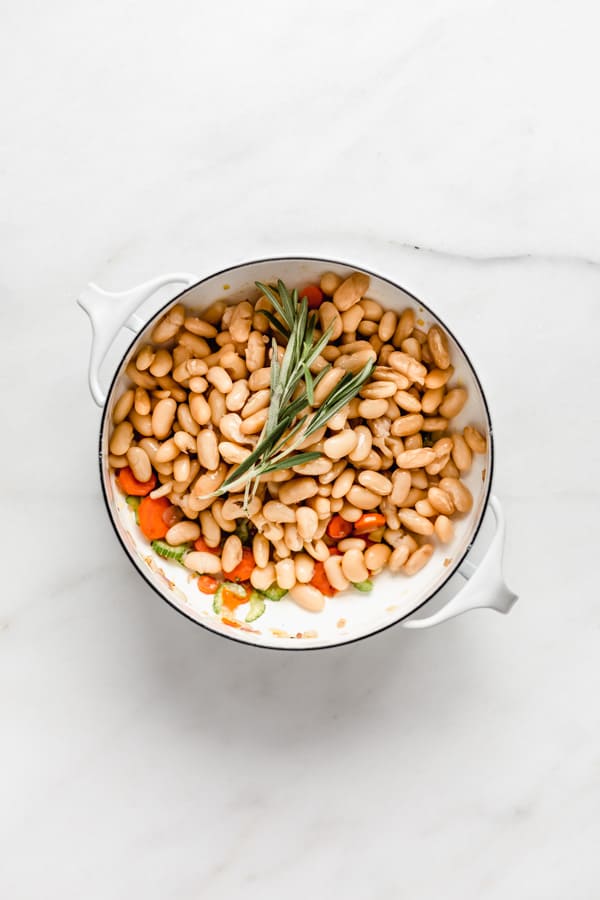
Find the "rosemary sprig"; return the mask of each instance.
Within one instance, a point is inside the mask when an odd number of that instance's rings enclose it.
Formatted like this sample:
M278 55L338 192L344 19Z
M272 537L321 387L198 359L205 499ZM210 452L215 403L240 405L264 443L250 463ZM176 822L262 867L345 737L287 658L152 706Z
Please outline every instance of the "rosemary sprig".
M331 335L332 325L315 341L314 335L318 320L315 312L309 312L306 297L299 301L296 288L290 293L284 283L279 279L276 292L267 285L256 281L257 287L270 299L274 312L264 312L272 327L287 343L280 362L277 339L272 337L271 352L270 404L267 419L255 448L210 496L217 496L244 488L244 505L247 510L250 499L255 495L262 475L310 462L322 456L318 451L295 452L303 442L320 428L355 396L373 371L375 362L370 360L358 374L346 373L316 411L310 415L304 411L314 404L314 389L331 366L313 375L309 369L327 344ZM304 385L299 396L293 398L302 381Z

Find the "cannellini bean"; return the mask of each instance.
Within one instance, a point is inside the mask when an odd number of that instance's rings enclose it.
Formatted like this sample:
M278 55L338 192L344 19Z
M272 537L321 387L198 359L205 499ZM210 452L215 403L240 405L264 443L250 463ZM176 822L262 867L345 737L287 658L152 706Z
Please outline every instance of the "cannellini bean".
M357 549L352 549L343 554L341 566L343 574L348 581L354 583L365 581L369 578L369 572L365 563L362 551Z
M243 550L243 546L239 537L234 534L230 534L225 541L222 549L221 560L224 573L232 572L242 560Z
M109 444L109 448L111 453L117 456L122 456L126 454L130 446L133 439L133 428L131 422L127 421L121 421L115 428L112 434Z
M309 507L300 507L296 512L296 519L298 531L304 541L311 541L314 537L318 527L319 520L316 511Z
M140 482L145 482L149 481L152 475L152 467L147 454L143 448L139 447L130 447L127 451L127 459L135 478Z
M325 598L316 588L309 584L296 584L290 591L288 596L301 607L309 611L318 612L324 608L325 602Z
M177 409L177 405L174 399L170 398L158 401L152 413L152 429L155 436L161 440L167 437L171 430Z
M442 543L448 543L452 540L454 533L454 528L452 522L447 516L442 514L437 516L435 520L434 527L435 533Z
M283 539L288 548L293 552L298 552L302 550L304 542L303 538L301 537L295 523L287 523L284 527L284 537Z
M464 483L457 478L443 477L438 486L451 496L457 511L463 513L471 510L473 503L473 498L471 492Z
M345 374L345 370L340 367L333 367L322 378L314 389L314 394L315 406L320 406L338 384Z
M221 421L226 414L225 395L222 393L215 387L211 391L208 397L208 402L211 412L211 422L215 427L219 427Z
M467 400L468 396L467 391L463 388L453 388L447 393L439 407L439 415L449 419L459 414L463 408Z
M255 434L261 431L265 424L268 416L268 409L264 408L254 414L249 416L243 420L240 427L242 434L249 435Z
M401 344L401 350L418 361L421 362L421 347L418 341L413 337L404 340Z
M346 334L355 333L357 328L364 316L364 311L360 304L356 304L348 310L342 313L341 316L343 331Z
M368 298L361 298L360 304L363 309L365 319L377 322L382 318L383 312L382 306L377 302Z
M326 301L322 303L319 308L319 316L321 327L323 334L328 328L332 329L329 340L334 341L338 340L342 333L343 329L342 320L339 312L334 303Z
M369 337L376 335L378 332L378 323L365 318L363 313L363 318L357 327L357 333L362 336ZM351 309L362 308L362 304L358 304L357 306Z
M219 300L214 302L202 313L202 317L205 321L215 325L219 323L227 306L226 302L223 300Z
M311 542L306 541L304 545L305 550L316 560L324 562L330 556L328 547L322 539L318 539Z
M440 369L447 369L450 364L450 358L447 337L439 326L435 325L430 328L427 336L427 340L430 351L436 366Z
M264 567L255 566L250 576L250 581L253 587L259 590L267 590L276 580L275 564L269 563Z
M295 574L296 581L303 584L311 581L314 573L315 563L312 557L306 553L302 552L296 554L294 558Z
M356 470L349 468L351 469L345 469L337 478L333 484L331 496L336 499L345 497L353 484L356 476Z
M332 470L333 464L330 460L324 457L296 466L292 466L293 472L301 475L320 476L326 474Z
M268 564L270 551L268 541L262 534L258 533L253 537L252 549L254 558L257 566L263 568Z
M433 486L429 488L427 498L434 509L446 516L450 516L454 513L455 509L454 503L451 495L438 486Z
M148 415L151 411L151 403L149 394L144 388L136 387L134 404L136 412L142 415Z
M472 453L470 448L462 435L456 434L452 436L453 443L452 458L456 466L460 472L466 472L471 468L472 462Z
M108 460L110 466L116 469L123 468L128 466L128 461L126 456L117 456L113 454L109 453Z
M220 393L224 395L230 392L233 387L232 379L225 369L219 366L214 366L209 368L206 374L206 378L209 383L215 386Z
M173 463L173 476L176 482L187 482L188 478L189 478L191 466L189 457L185 454L181 453L176 458Z
M343 506L339 511L340 516L346 521L351 522L356 522L362 516L363 512L362 510L348 502L344 502Z
M442 401L444 394L444 386L433 389L426 390L422 397L421 404L422 409L425 414L430 415L436 411Z
M270 400L270 390L267 388L258 391L251 395L241 410L241 417L245 419L268 407Z
M396 460L398 467L406 469L422 467L426 466L433 462L436 458L434 451L430 448L424 448L420 447L415 449L406 450L399 454Z
M372 434L368 426L360 425L353 432L357 438L355 447L348 455L349 459L354 463L359 463L366 459L371 451L372 447Z
M217 469L213 471L205 473L198 478L192 488L192 495L196 497L202 497L210 494L220 487L228 472L228 468L225 463L220 463Z
M390 558L392 552L390 547L386 544L382 543L377 543L367 548L364 552L364 560L367 567L371 572L375 572L385 568Z
M225 461L231 464L240 464L247 458L251 451L248 447L244 447L233 442L223 441L219 443L218 448L220 455Z
M395 548L391 554L388 561L388 567L393 572L399 572L408 559L410 554L410 549L406 543L399 543Z
M268 388L270 384L271 371L270 367L265 367L252 371L249 377L249 388L254 392Z
M172 356L168 350L162 348L157 350L153 360L149 368L151 374L156 377L162 377L168 374L172 368L173 362Z
M234 383L231 390L226 397L226 406L228 411L239 412L245 405L250 395L248 383L246 379L240 379Z
M267 522L263 527L263 533L265 537L275 545L279 542L283 540L283 536L284 532L282 527L275 523Z
M412 450L419 449L423 447L423 441L422 437L420 433L412 435L406 436L404 439L404 444L405 450Z
M426 367L411 356L401 351L395 351L389 354L388 363L390 366L401 374L405 375L408 379L421 385L424 383L427 372Z
M214 548L219 547L221 540L221 529L217 523L210 509L200 511L199 518L202 535L207 545Z
M276 574L276 580L278 584L282 589L289 590L296 584L295 562L290 558L286 558L277 562L275 566Z
M245 352L246 365L249 372L254 373L262 369L264 365L266 352L266 346L262 335L260 331L256 330L250 333L247 346Z
M402 568L407 575L412 575L419 571L428 562L432 555L434 549L432 544L424 544L413 552Z
M343 553L349 550L356 549L363 551L365 550L367 545L365 540L361 538L356 538L351 537L340 540L337 545L337 548Z
M283 504L288 505L299 503L307 499L316 495L318 491L318 485L314 478L307 477L296 478L289 482L282 484L279 490L279 499Z
M173 438L169 438L160 445L156 452L152 461L154 465L162 463L170 462L177 458L180 452Z
M361 401L359 404L359 415L365 419L376 419L384 415L387 410L387 401L384 399L367 399Z
M183 323L185 315L183 304L177 304L162 317L154 328L151 335L151 340L155 343L164 343L173 339L177 334Z
M415 509L417 513L421 516L428 518L435 516L437 512L431 504L427 498L423 498L415 503Z
M397 390L395 384L390 381L382 380L384 381L375 381L367 383L360 391L360 396L365 399L376 399L389 398L393 397Z
M153 499L158 499L161 497L169 495L173 487L173 481L167 480L158 488L152 491L149 496Z
M340 276L332 272L328 272L323 274L320 280L320 287L324 294L331 296L333 295L342 282L342 280Z
M183 556L183 563L187 568L200 574L219 574L222 570L220 558L215 554L209 552L195 551L191 551Z
M183 430L179 430L173 436L173 440L176 446L181 452L188 453L196 453L197 446L196 443L196 439L190 434Z
M371 346L369 349L365 349L354 352L344 353L336 358L336 366L343 368L347 372L355 374L362 370L369 361L376 359L376 352Z
M414 310L411 308L407 308L402 312L392 340L395 347L400 347L402 342L411 335L415 326L416 318Z
M172 526L167 532L165 538L168 543L175 546L184 543L197 540L200 536L200 527L196 522L186 521L181 521Z
M291 552L289 548L282 538L281 540L275 541L272 542L274 547L274 555L276 562L280 560L288 558L291 556Z
M243 301L233 307L233 311L229 325L229 331L233 340L237 343L247 343L251 329L254 310L251 304L247 301Z
M213 501L210 510L216 522L223 532L229 533L235 530L237 521L226 518L223 513L224 500L218 498Z
M388 497L383 497L380 505L380 509L386 520L386 524L389 529L396 530L400 528L400 521L398 517L397 508L393 505Z
M356 432L349 429L340 432L325 440L323 448L324 452L330 459L337 460L344 458L354 451L358 443L358 436Z
M135 395L133 389L127 389L116 402L113 409L112 418L114 426L118 425L126 419L134 405L134 399Z
M338 309L343 312L349 309L359 302L368 289L370 281L369 277L363 273L355 272L343 281L336 289L333 296L333 301Z
M199 431L199 425L194 418L187 403L180 403L177 410L177 421L183 430L195 437Z
M296 521L296 516L295 511L281 502L272 500L267 502L263 508L263 513L267 520L274 523L292 523Z
M423 416L419 413L411 413L402 416L394 421L391 428L391 433L395 436L407 436L416 434L422 429L424 420Z
M343 557L339 555L332 555L324 563L325 573L329 582L334 589L340 591L346 590L350 586L350 581L345 575L342 569L342 565Z
M205 338L215 338L217 335L217 328L212 324L201 318L193 316L184 318L184 328L192 333Z
M431 369L427 375L425 381L425 387L428 389L437 389L445 386L452 376L454 372L454 367L450 365L447 369L443 370L438 368Z
M358 478L359 483L364 487L368 489L372 492L381 496L385 496L391 493L393 488L391 480L385 476L377 472L365 470L360 472Z
M439 470L439 474L443 477L448 477L459 478L460 473L452 460L447 456L443 458L444 466Z
M392 491L390 497L391 502L398 507L402 506L405 502L407 496L411 488L411 476L409 471L396 470L392 475Z
M413 509L409 508L401 508L398 513L398 516L402 525L409 530L415 533L423 535L429 535L433 533L433 523L427 518L421 515Z
M427 490L419 489L412 487L405 501L404 506L408 508L414 506L417 501L427 498Z
M396 312L391 311L385 311L380 319L378 332L379 338L384 342L390 341L396 331L398 320Z
M402 409L411 413L419 413L421 410L421 401L414 394L404 390L397 390L394 395L394 402Z
M464 439L472 451L472 452L482 454L486 452L487 448L487 442L480 432L471 426L466 426L464 430Z
M357 485L353 485L350 489L347 496L349 503L358 508L364 510L369 510L374 509L380 504L380 496L364 487Z

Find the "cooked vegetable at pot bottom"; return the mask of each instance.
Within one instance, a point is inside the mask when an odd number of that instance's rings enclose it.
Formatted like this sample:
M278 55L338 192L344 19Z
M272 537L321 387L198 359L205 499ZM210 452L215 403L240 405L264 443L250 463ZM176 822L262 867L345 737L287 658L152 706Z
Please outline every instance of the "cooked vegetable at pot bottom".
M328 598L348 589L368 594L383 568L410 577L428 563L434 552L434 542L449 544L454 534L453 519L471 510L472 495L460 477L471 468L473 453L486 453L487 440L472 424L452 434L450 421L462 411L468 396L464 387L452 385L453 370L446 335L437 324L423 331L411 307L399 315L367 297L369 277L357 271L344 280L329 271L316 283L291 292L280 280L277 285L257 284L256 295L231 306L220 299L198 315L177 303L155 326L150 340L126 367L131 386L114 403L109 462L143 533L159 556L182 564L197 578L198 588L226 622L235 622L238 606L249 623L262 616L267 603L289 598L307 610L320 611Z

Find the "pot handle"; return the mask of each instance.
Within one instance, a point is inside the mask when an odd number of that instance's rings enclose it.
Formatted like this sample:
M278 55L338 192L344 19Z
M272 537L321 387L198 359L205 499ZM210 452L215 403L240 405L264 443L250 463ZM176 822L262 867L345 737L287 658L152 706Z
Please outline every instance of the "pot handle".
M505 584L502 572L502 561L505 527L503 511L497 497L491 496L489 504L494 514L496 522L496 530L489 547L482 561L477 566L470 562L467 558L459 569L460 574L466 579L466 583L452 599L437 612L427 617L402 622L404 627L414 629L427 628L445 621L467 611L478 608L490 608L505 614L509 612L518 598Z
M152 279L127 291L115 293L105 291L91 282L77 299L77 303L88 315L92 328L92 342L88 373L88 381L91 394L97 405L102 407L106 400L106 394L100 384L99 369L116 336L122 327L126 327L135 334L146 324L135 313L139 306L161 287L170 284L183 284L189 286L197 282L197 276L186 273L169 273Z

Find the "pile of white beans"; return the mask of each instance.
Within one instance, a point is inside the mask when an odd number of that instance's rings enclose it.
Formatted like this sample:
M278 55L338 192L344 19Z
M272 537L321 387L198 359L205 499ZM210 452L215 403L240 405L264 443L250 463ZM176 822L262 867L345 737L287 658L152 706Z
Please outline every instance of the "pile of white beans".
M264 476L248 514L257 531L251 543L255 564L250 580L255 589L265 590L275 582L303 607L317 611L325 605L322 593L311 584L316 561L322 561L330 585L339 592L385 569L412 575L424 566L434 553L434 539L447 544L453 537L452 517L470 511L473 497L460 477L471 468L473 454L486 452L486 438L471 425L461 433L449 433L450 420L462 410L468 396L464 388L450 386L453 373L446 334L437 326L421 331L411 307L399 315L367 297L369 276L356 272L343 281L334 273L324 273L319 284L326 297L317 310L322 330L334 323L330 342L311 368L314 373L331 364L315 391L314 406L318 407L347 371L358 372L370 358L377 362L371 378L352 401L300 447L322 452L319 460ZM193 550L183 560L194 573L217 575L233 570L242 558L242 543L234 531L243 516L242 493L206 499L252 450L267 419L269 402L271 325L263 312L272 308L269 300L263 295L231 305L219 299L197 316L178 303L155 325L149 342L126 367L132 385L115 401L109 461L115 471L128 465L138 481L149 481L154 470L159 482L151 497L167 496L182 517L167 532L166 541L174 546L202 537L209 548L221 548L220 555ZM338 542L339 554L330 555L326 530L334 514L353 524L366 512L381 513L386 523L370 535L348 536Z

